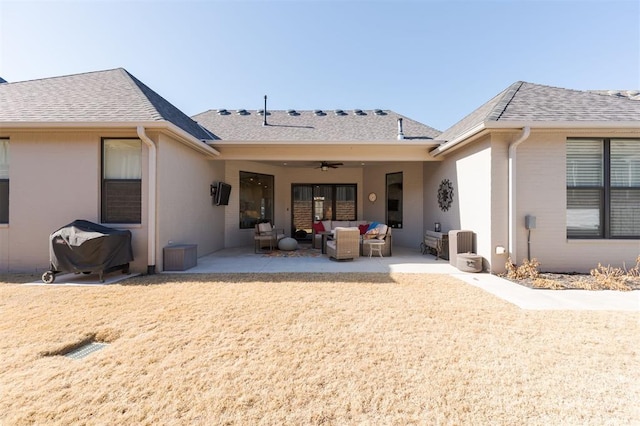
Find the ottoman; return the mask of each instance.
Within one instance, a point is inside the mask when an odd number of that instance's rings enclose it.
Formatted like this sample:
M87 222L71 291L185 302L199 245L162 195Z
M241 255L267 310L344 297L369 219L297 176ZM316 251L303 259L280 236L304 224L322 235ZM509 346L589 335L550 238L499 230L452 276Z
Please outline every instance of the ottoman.
M472 253L461 253L457 255L456 265L459 270L465 272L471 272L476 273L482 271L482 256Z
M278 248L283 251L290 251L297 250L298 246L297 240L293 238L289 237L285 237L285 238L280 239L278 243Z

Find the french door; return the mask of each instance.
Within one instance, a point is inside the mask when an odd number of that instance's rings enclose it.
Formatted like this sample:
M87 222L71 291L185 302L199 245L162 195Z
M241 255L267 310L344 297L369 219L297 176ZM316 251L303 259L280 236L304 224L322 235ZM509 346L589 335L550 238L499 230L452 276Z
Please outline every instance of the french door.
M300 240L311 240L312 225L315 221L326 220L339 220L343 221L356 220L357 212L357 184L292 184L292 206L291 235Z

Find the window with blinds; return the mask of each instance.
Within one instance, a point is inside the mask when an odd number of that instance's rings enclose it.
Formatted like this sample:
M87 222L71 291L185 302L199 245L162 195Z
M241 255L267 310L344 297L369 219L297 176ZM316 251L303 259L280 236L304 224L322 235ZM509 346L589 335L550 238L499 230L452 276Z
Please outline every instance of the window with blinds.
M102 223L141 223L142 197L141 181L142 177L141 142L139 139L103 139L102 189Z
M9 139L0 139L0 223L5 224L9 223Z
M611 177L610 210L610 231L611 237L640 237L640 140L610 140L610 173Z
M568 139L566 150L567 220L567 238L638 238L640 234L640 140L582 139Z

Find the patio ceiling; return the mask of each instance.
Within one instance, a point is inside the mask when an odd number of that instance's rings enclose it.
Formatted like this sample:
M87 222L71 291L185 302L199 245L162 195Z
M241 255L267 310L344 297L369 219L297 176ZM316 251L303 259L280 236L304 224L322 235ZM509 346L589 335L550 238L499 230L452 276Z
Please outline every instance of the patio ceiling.
M298 142L294 143L256 143L221 141L214 141L210 145L220 152L219 160L234 160L267 161L277 162L280 166L283 162L292 163L302 163L306 166L309 162L330 161L339 161L354 167L360 167L362 162L391 161L441 161L433 158L429 152L439 144L408 140L383 143L378 142L362 143L326 143L322 144Z

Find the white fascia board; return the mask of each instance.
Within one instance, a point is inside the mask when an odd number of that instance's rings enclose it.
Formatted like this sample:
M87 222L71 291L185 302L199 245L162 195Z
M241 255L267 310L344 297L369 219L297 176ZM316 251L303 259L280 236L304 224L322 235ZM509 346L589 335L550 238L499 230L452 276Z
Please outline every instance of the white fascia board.
M403 146L415 146L436 147L440 145L440 141L434 140L424 140L412 139L394 140L384 141L353 141L299 140L216 140L206 141L207 144L221 146L246 146L293 145L329 146L364 145L373 145L394 147Z
M485 121L465 132L451 141L440 141L441 145L434 149L430 153L434 158L452 149L460 147L470 142L483 131L488 130L501 130L522 129L526 127L539 130L548 129L577 129L594 130L592 129L614 130L636 130L640 131L640 123L633 121L558 121L554 122L510 121L506 122L502 121Z
M180 139L188 145L197 151L211 158L214 158L220 155L220 152L211 146L209 144L210 140L200 140L196 138L187 132L172 123L166 122L161 122L166 125L166 128L170 131L180 137Z
M496 121L487 121L484 124L487 129L521 129L525 127L540 129L612 129L635 130L640 130L640 122L636 121L561 121L547 122L515 121L504 122Z
M215 157L220 155L220 152L211 147L208 140L201 141L174 124L165 121L131 122L36 122L21 121L17 122L0 122L0 133L11 129L20 130L43 129L129 129L135 130L139 125L147 129L157 129L166 130L177 136L180 141L193 148L197 151L209 157Z
M470 138L475 136L484 130L485 130L485 123L480 123L480 124L466 131L459 136L452 140L441 144L435 149L430 152L430 153L434 158L449 150L457 146L461 143L468 140Z

